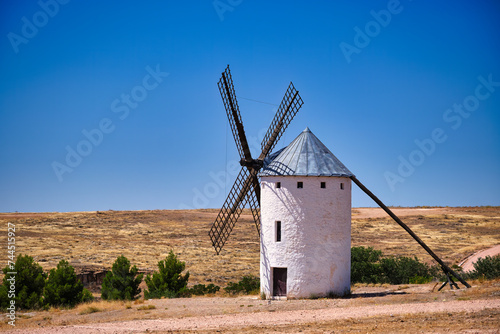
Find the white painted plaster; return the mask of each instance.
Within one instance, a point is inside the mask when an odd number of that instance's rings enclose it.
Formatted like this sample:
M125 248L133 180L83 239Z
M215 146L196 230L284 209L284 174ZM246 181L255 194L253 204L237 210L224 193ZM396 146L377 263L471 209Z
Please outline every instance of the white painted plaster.
M330 294L343 295L350 292L351 209L351 180L346 177L284 176L262 176L261 181L261 241L260 268L261 290L269 299L273 293L272 267L287 267L287 298L307 298L325 296ZM281 242L276 242L275 229L275 221L281 221ZM303 181L303 189L297 189L297 181ZM320 182L326 182L326 188L320 188ZM275 188L276 182L281 182L281 188ZM344 190L339 186L342 182Z

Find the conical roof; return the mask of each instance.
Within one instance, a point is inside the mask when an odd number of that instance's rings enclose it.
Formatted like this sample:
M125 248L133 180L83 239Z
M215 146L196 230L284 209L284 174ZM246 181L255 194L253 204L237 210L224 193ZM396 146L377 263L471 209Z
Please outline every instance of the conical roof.
M295 140L283 149L269 156L264 163L264 166L259 175L262 176L274 176L278 175L289 176L334 176L349 177L353 175L328 149L307 127Z

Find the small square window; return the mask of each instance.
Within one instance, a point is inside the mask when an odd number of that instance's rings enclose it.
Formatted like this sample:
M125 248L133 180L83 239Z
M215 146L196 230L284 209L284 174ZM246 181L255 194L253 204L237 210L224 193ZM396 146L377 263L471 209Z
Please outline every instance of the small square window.
M321 182L320 187L322 188L326 188L326 182Z
M297 181L297 188L303 188L303 182L299 181L298 183Z
M276 182L275 187L277 188L281 188L281 182Z
M343 190L344 188L344 184L342 183L340 183L340 189Z

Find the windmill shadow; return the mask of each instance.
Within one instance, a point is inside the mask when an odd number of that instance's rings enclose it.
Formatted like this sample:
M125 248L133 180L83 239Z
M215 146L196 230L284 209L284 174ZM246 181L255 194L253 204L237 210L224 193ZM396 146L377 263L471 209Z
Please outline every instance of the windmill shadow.
M383 297L393 295L406 295L407 293L408 292L400 291L381 291L379 292L354 292L344 298L349 299L366 298Z
M293 175L296 171L290 168L286 165L280 162L273 161L273 162L266 166L266 174L271 175L281 175L279 176Z

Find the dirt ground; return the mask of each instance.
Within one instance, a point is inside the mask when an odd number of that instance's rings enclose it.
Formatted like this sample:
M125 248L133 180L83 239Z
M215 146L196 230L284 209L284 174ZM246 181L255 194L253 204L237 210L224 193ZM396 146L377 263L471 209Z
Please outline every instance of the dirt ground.
M229 298L220 293L216 296L184 299L140 301L136 303L110 302L99 301L70 310L52 309L48 311L20 313L15 327L18 333L76 333L134 333L153 332L162 333L213 332L217 330L226 333L240 332L249 333L275 332L280 333L354 333L359 332L382 333L419 332L432 333L498 333L500 328L500 282L496 281L472 282L473 288L450 291L448 287L438 293L436 283L414 286L354 286L352 298L333 299L273 301L269 303L254 296ZM158 261L164 259L171 249L184 261L191 275L189 285L214 283L223 287L247 274L258 275L259 251L258 237L249 213L245 212L232 234L221 255L216 256L207 234L218 210L202 210L178 211L161 210L54 213L0 213L0 224L4 232L0 237L0 245L4 250L7 243L7 223L16 224L16 254L30 254L47 271L55 267L61 259L66 259L78 270L82 268L96 268L109 269L117 256L124 254L134 265L145 271L153 271ZM472 207L446 208L393 208L394 212L449 265L457 265L478 252L500 244L500 207ZM379 208L352 208L352 246L371 246L387 255L417 256L422 261L432 263L432 258L398 225ZM0 257L2 268L7 262L7 252L1 252ZM0 331L9 331L11 327L2 320ZM95 296L100 295L98 290L94 290Z
M69 310L52 309L48 311L23 313L17 321L15 330L3 323L0 330L17 334L38 333L210 333L216 332L227 333L362 333L498 333L500 328L500 280L483 282L473 281L471 289L451 290L447 288L438 292L438 282L422 285L375 286L355 285L351 297L338 299L292 300L264 301L256 296L226 297L204 297L177 299L148 300L143 302L96 302Z

